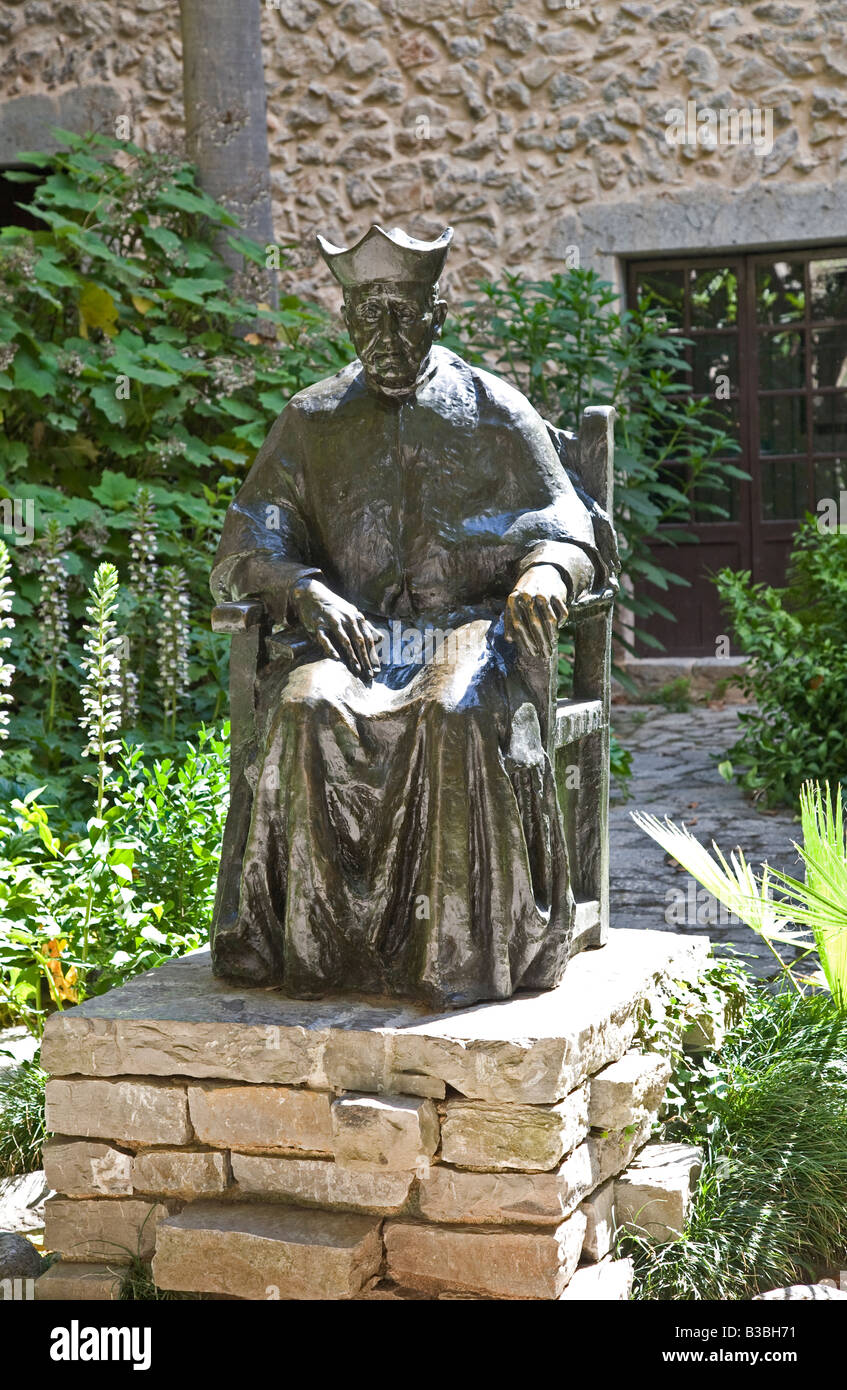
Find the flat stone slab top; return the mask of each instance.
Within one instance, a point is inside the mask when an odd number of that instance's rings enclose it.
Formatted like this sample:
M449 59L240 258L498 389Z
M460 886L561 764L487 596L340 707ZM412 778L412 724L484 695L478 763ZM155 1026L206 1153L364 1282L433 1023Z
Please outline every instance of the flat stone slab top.
M46 1026L41 1063L52 1076L211 1078L322 1089L444 1097L448 1085L469 1099L537 1104L556 1104L596 1071L623 1056L635 1034L638 1010L664 978L693 981L705 963L709 943L662 932L613 930L606 946L577 955L558 988L442 1014L388 1000L343 996L311 1001L291 999L275 988L238 989L213 977L208 950L198 951L138 977L122 987L50 1017Z

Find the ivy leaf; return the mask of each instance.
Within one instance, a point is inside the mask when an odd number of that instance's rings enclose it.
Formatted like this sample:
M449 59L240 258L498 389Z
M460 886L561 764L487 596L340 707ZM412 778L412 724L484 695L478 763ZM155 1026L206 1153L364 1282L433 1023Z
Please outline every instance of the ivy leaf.
M177 257L181 251L182 245L181 239L170 229L161 226L145 227L143 235L153 241L166 255Z
M65 432L74 431L77 427L77 420L73 417L60 410L48 412L45 417L47 423L56 429Z
M279 390L271 390L260 393L258 398L261 404L266 410L279 413L284 409L288 402L288 397Z
M254 408L234 398L221 398L218 403L223 411L241 421L250 422L262 419L260 413Z

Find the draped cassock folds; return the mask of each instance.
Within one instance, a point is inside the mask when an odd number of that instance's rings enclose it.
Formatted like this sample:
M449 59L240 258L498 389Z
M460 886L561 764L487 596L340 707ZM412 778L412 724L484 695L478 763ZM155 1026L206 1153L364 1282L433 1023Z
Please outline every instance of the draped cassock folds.
M537 563L558 566L575 595L604 585L609 567L598 552L592 518L564 470L545 424L520 391L440 347L433 348L412 394L395 400L368 390L359 361L295 396L277 420L229 511L211 579L216 601L260 598L277 632L258 680L256 737L246 776L253 796L236 913L220 914L212 933L215 972L247 983L278 983L295 996L345 990L414 998L439 1008L510 996L518 987L552 988L566 966L573 915L565 841L552 770L540 728L544 717L501 622L505 601L521 573ZM307 639L290 604L292 585L313 574L361 610L380 634L381 671L369 683Z

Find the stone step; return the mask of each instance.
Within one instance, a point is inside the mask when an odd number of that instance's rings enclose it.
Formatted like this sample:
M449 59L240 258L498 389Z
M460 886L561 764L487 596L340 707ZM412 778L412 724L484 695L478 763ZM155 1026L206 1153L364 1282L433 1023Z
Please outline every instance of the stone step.
M431 1098L353 1094L339 1097L330 1108L335 1156L339 1165L354 1170L375 1170L380 1173L426 1169L439 1144L439 1123L437 1110Z
M267 1203L197 1202L159 1225L152 1275L159 1289L224 1295L247 1300L344 1300L354 1298L366 1282L379 1272L382 1256L379 1220L367 1216L300 1208Z
M118 1085L108 1080L85 1078L64 1079L54 1078L47 1081L45 1089L45 1122L47 1131L88 1138L117 1140L127 1144L152 1145L167 1144L184 1145L193 1138L185 1089L170 1080L128 1077Z
M331 1159L233 1153L231 1157L233 1175L241 1195L263 1194L266 1198L272 1194L299 1206L313 1206L379 1215L397 1214L407 1202L414 1178L414 1172L380 1171L374 1168L363 1170L342 1167Z
M658 1054L629 1051L619 1060L603 1069L591 1078L590 1089L589 1118L591 1126L603 1130L618 1130L640 1124L647 1114L657 1111L663 1100L671 1072L671 1065L667 1058Z

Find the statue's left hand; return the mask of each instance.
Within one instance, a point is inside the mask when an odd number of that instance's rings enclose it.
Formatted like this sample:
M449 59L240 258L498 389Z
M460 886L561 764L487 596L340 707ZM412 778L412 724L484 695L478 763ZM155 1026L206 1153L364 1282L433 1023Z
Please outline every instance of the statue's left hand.
M531 566L521 575L506 602L504 625L506 640L520 642L535 655L548 660L557 641L558 629L568 616L568 589L558 569L550 565Z

